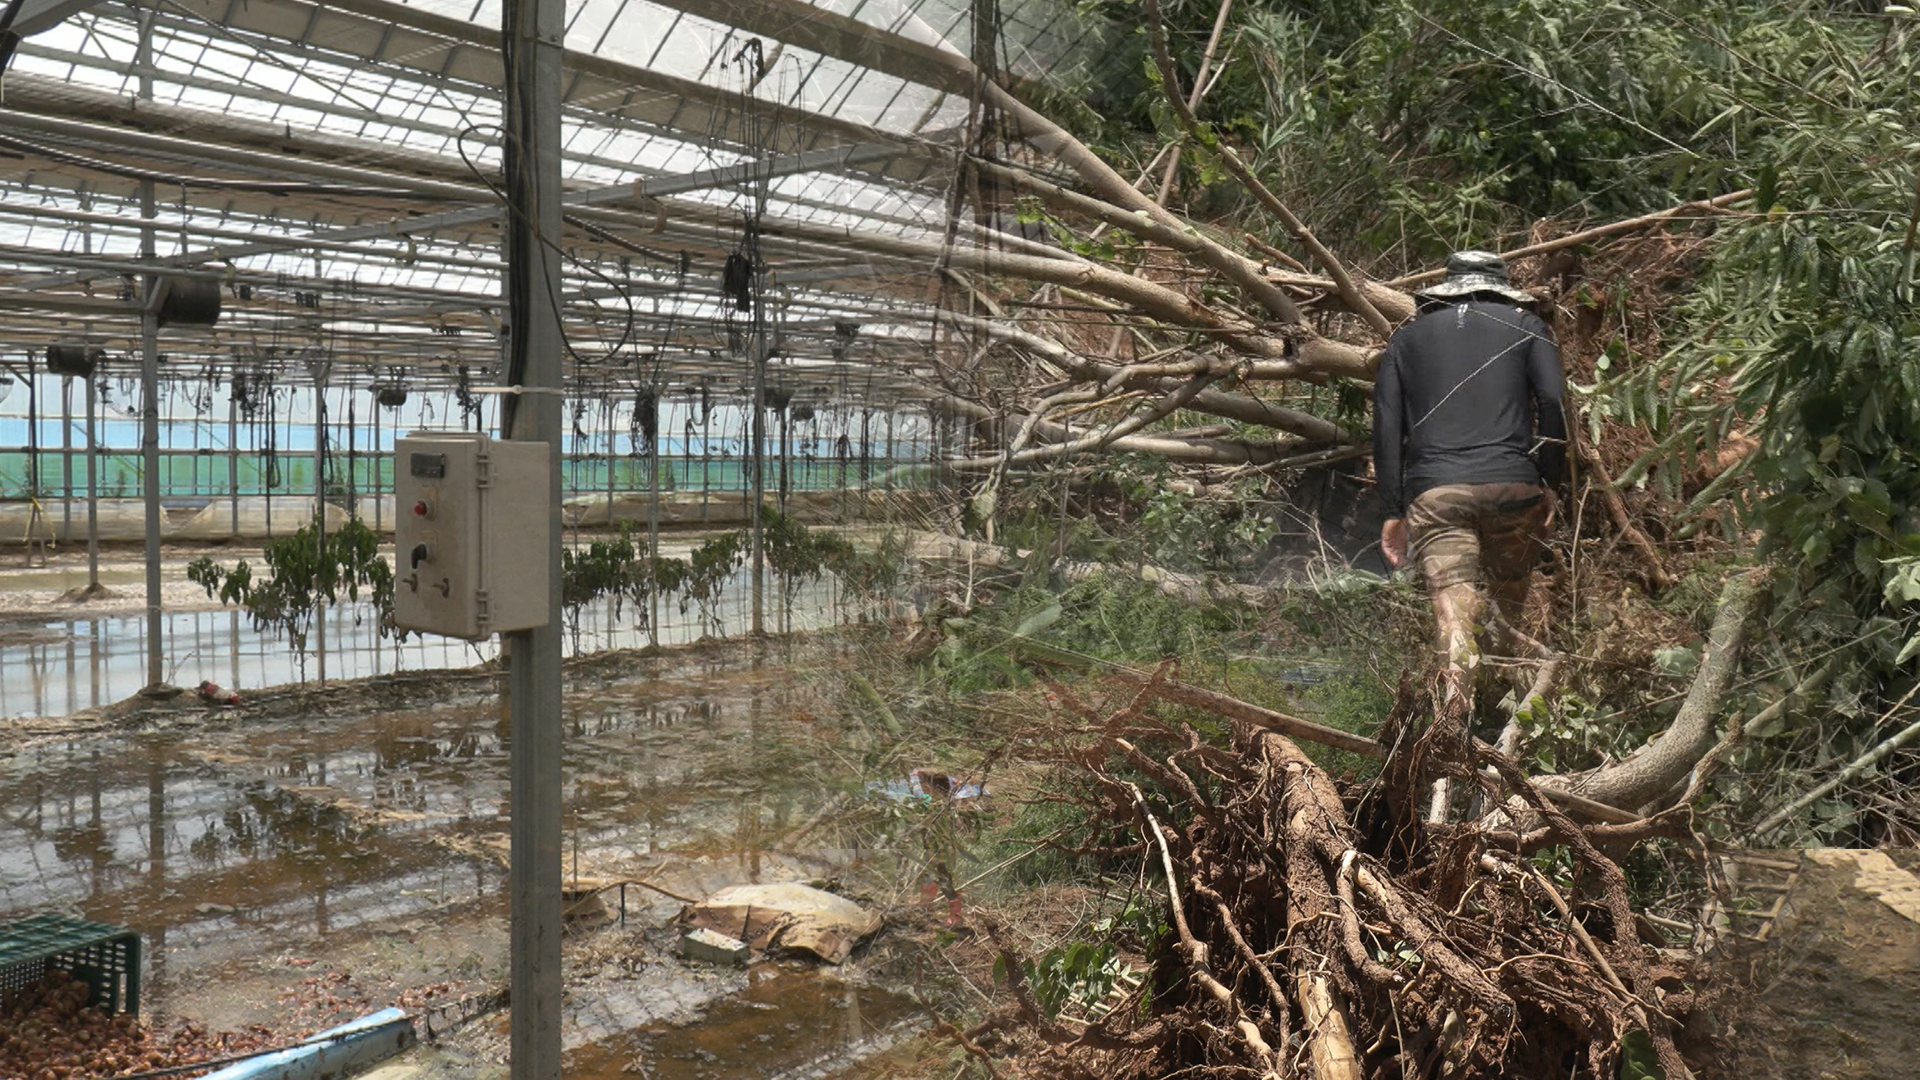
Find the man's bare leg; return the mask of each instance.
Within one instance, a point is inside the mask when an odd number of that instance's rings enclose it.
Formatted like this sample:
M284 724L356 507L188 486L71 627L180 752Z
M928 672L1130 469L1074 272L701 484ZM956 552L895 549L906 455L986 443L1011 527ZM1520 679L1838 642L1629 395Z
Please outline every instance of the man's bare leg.
M1431 593L1442 656L1440 707L1447 707L1464 698L1467 715L1463 720L1471 730L1473 703L1473 681L1480 666L1481 652L1478 635L1486 613L1487 601L1480 587L1472 583L1462 583L1435 590ZM1429 822L1438 823L1447 820L1451 783L1444 777L1434 782L1427 818Z
M1487 601L1480 587L1472 583L1463 583L1436 590L1432 595L1444 671L1449 683L1449 692L1466 689L1473 673L1480 666L1481 652L1478 636L1486 615Z

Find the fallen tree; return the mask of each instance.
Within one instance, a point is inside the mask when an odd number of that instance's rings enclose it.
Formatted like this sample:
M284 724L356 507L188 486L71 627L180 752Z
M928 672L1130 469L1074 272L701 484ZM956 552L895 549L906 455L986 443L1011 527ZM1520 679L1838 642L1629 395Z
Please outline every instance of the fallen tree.
M1417 1075L1613 1077L1638 1031L1667 1078L1693 1075L1676 1037L1692 1006L1684 970L1642 942L1622 871L1600 846L1620 843L1621 826L1575 824L1507 758L1488 747L1456 760L1439 725L1396 749L1376 782L1344 790L1288 737L1264 725L1236 723L1228 748L1208 743L1193 728L1156 717L1154 705L1170 697L1164 669L1142 682L1113 683L1104 707L1060 685L1053 694L1077 725L1060 754L1092 781L1076 799L1089 813L1092 837L1072 851L1138 861L1141 891L1157 895L1168 913L1165 930L1143 943L1152 975L1096 1018L1074 1020L1043 1004L1030 967L1010 936L994 931L1012 1002L960 1038L982 1058L1017 1053L1024 1072L1066 1076L1155 1077L1175 1074L1342 1077ZM1487 765L1540 822L1533 837L1466 824L1427 826L1418 812L1430 766L1450 760L1462 778ZM1563 888L1525 858L1545 844L1565 845L1577 868ZM1388 727L1395 740L1417 726L1431 699L1406 689Z
M1919 416L1908 381L1920 201L1908 166L1912 124L1887 119L1883 103L1913 82L1915 25L1796 5L1731 4L1710 29L1689 13L1614 4L1563 4L1547 19L1476 4L1247 16L1253 75L1216 108L1192 61L1194 10L1127 5L1143 140L1159 140L1199 165L1183 193L1151 186L1162 156L1133 152L1096 121L1072 133L1000 89L985 96L1020 145L972 148L964 163L986 208L1015 211L1070 256L1187 296L1187 309L1097 274L1024 277L1018 259L957 261L969 285L1001 305L994 318L949 317L974 350L942 374L940 409L962 436L946 474L991 542L996 516L1022 514L1021 546L1059 522L1050 583L1102 574L1085 551L1124 549L1125 574L1179 599L1274 611L1266 590L1193 570L1194 532L1069 553L1073 525L1104 513L1104 542L1158 513L1175 482L1197 510L1262 497L1234 484L1348 453L1362 439L1370 358L1414 305L1444 245L1504 248L1554 326L1575 392L1574 477L1516 656L1491 656L1514 686L1498 739L1410 684L1380 732L1340 732L1165 673L1079 663L1109 701L1067 700L1081 740L1063 751L1096 793L1081 799L1102 835L1085 846L1142 873L1169 913L1147 986L1112 1011L1063 1020L1030 985L1007 938L1010 1007L964 1038L982 1053L1066 1076L1615 1076L1645 1033L1644 1070L1680 1078L1710 1049L1679 1036L1693 1003L1671 954L1649 950L1620 867L1654 840L1684 880L1688 853L1764 832L1843 843L1905 843L1920 827L1910 796L1920 558L1911 523ZM1382 762L1377 780L1344 788L1299 752L1311 740ZM1037 665L1076 667L1038 642L1002 642ZM1539 874L1529 859L1550 848L1562 870ZM1637 103L1631 115L1604 106L1617 89Z
M1366 1078L1407 1075L1616 1077L1625 1058L1667 1077L1687 1077L1721 1053L1708 1025L1693 1029L1698 956L1668 944L1640 912L1620 865L1640 843L1670 841L1672 853L1704 855L1693 812L1701 781L1742 730L1728 690L1768 591L1758 570L1727 577L1701 659L1672 722L1639 752L1583 772L1530 777L1511 755L1470 735L1466 700L1404 675L1394 707L1372 737L1329 727L1178 678L1171 663L1152 671L1101 661L1018 633L968 639L1085 682L1047 684L1066 725L1054 758L1066 771L1047 799L1078 804L1089 819L1083 839L1046 845L1119 868L1166 913L1164 934L1135 944L1150 967L1139 987L1099 1008L1062 1009L1062 990L1024 954L1013 935L994 933L1008 997L988 1020L952 1035L989 1063L1010 1059L1022 1075L1156 1077L1175 1074ZM1311 742L1380 762L1377 776L1341 783L1300 749ZM1454 815L1431 822L1424 812L1436 780L1455 784ZM1557 849L1561 868L1544 873L1535 856ZM1763 726L1785 710L1779 702L1752 719Z
M1157 1L1141 5L1157 104L1171 120L1160 155L1132 181L1095 147L987 75L979 79L983 116L1000 121L1005 143L983 138L958 156L957 208L971 200L980 220L1015 209L1051 233L1051 246L1011 237L997 246L955 243L939 249L889 237L838 237L879 254L937 261L970 300L941 315L946 328L967 343L964 362L943 362L935 409L959 436L950 456L934 464L948 481L964 487L977 524L990 540L999 530L1012 476L1050 471L1119 454L1142 455L1188 469L1258 469L1269 475L1365 456L1364 433L1352 430L1351 401L1369 393L1374 361L1392 330L1416 312L1411 290L1434 279L1428 270L1375 281L1358 267L1380 260L1343 258L1293 206L1298 197L1261 176L1272 150L1245 146L1234 129L1213 126L1205 111L1209 83L1187 80ZM1512 247L1512 256L1540 264L1641 234L1716 219L1754 197L1745 190L1675 204ZM1591 447L1584 446L1576 500L1597 497L1608 513L1580 519L1589 533L1609 530L1642 558L1648 585L1657 592L1676 582L1636 509L1629 507ZM1248 220L1224 223L1181 212L1166 190L1146 186L1169 151L1204 165L1211 184L1245 193ZM1227 421L1225 433L1177 437L1155 430L1195 416ZM1346 399L1347 415L1331 416L1325 403Z
M1671 723L1637 752L1590 770L1533 777L1532 782L1548 798L1589 817L1621 823L1640 820L1642 807L1649 813L1673 806L1693 773L1722 740L1720 721L1747 643L1750 626L1766 599L1764 570L1750 569L1730 574L1720 594L1702 660ZM1149 695L1378 760L1391 757L1395 745L1384 733L1377 740L1331 729L1192 684L1060 650L1034 638L1013 634L985 644L1045 665L1097 673L1146 685ZM1269 607L1284 597L1282 590L1141 566L1125 572L1167 595L1195 604L1228 603L1254 609ZM1034 554L932 533L911 533L907 553L916 558L994 569L1018 566ZM1119 568L1090 562L1054 561L1051 571L1067 581L1090 581L1122 573ZM1525 743L1511 725L1492 749L1511 758L1523 752ZM1545 651L1540 664L1550 679L1565 658ZM1545 692L1538 680L1525 697L1534 699Z

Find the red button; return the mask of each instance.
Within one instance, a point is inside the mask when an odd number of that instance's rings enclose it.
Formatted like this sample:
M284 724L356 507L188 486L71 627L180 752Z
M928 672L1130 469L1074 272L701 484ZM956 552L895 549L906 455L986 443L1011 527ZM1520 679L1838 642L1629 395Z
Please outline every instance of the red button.
M415 502L412 509L415 516L426 517L429 513L429 505L425 500Z

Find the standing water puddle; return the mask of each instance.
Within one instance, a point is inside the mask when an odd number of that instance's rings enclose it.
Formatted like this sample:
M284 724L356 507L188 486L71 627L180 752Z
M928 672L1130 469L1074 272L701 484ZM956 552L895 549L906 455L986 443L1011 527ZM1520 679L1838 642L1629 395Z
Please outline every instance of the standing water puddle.
M369 684L359 705L327 704L329 714L211 720L189 737L115 732L32 746L0 762L0 920L51 908L140 929L149 945L144 1011L230 1028L253 1022L307 1028L389 1002L404 988L451 982L470 992L504 978L508 744L496 698L456 686L436 692ZM845 663L845 643L830 639L717 645L623 661L618 679L573 678L565 697L565 873L590 881L648 880L693 897L736 882L835 876L859 865L856 851L773 852L777 839L828 805L834 783L811 768L818 747L839 739L790 672ZM569 1017L568 1044L581 1063L569 1075L610 1077L641 1053L666 1076L764 1076L864 1048L910 1013L905 1000L808 971L756 971L738 1000L739 976L694 972L654 950L644 979L618 991L635 1007ZM661 926L680 906L647 889L626 890L630 924ZM761 1048L746 1072L725 1072L702 1056L735 1045ZM703 1010L705 1019L681 1028L664 1024Z
M140 615L97 618L14 621L0 635L0 716L60 716L125 700L146 685L146 620ZM190 687L205 679L245 691L306 681L319 675L321 662L314 648L302 659L279 634L258 632L240 610L164 612L162 619L166 682ZM330 680L352 680L401 671L423 671L470 667L490 659L498 652L494 640L477 643L415 635L401 643L379 637L367 604L337 606L327 611L325 671ZM677 601L661 604L657 634L649 634L643 610L604 599L583 606L576 621L562 637L566 656L607 650L690 644L711 630L696 607L681 613ZM833 578L797 585L790 600L770 582L764 602L768 629L817 630L848 621ZM750 576L742 572L727 583L713 609L722 633L741 633L751 624Z
M870 1054L886 1049L911 1033L920 1011L911 1000L898 994L837 979L824 972L786 970L768 965L752 971L745 991L712 1004L694 1024L657 1023L571 1052L563 1059L563 1073L572 1080L621 1080L638 1075L657 1080L763 1080L826 1076Z

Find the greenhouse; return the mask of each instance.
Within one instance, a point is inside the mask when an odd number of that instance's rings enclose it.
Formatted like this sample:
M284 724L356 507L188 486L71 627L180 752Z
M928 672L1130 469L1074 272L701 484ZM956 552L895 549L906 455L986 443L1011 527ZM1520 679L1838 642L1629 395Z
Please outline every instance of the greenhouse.
M1905 1076L1920 966L1920 702L1920 337L1919 18L1906 4L1215 0L0 0L0 1078L452 1078L1542 1077Z

